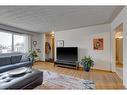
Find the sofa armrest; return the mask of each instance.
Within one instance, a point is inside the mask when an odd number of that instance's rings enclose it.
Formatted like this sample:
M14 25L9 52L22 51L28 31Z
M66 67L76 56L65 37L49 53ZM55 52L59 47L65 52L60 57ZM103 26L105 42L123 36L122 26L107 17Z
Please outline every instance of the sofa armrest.
M31 63L33 67L34 60L33 62L33 58L29 57L29 60Z
M33 58L29 57L29 61L32 61L33 63Z

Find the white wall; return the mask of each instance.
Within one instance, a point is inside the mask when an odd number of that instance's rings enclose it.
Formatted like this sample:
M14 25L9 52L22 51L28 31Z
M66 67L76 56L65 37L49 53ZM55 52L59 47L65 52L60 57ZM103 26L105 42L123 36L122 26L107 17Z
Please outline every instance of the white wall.
M33 50L38 49L42 50L41 51L41 53L39 53L39 58L43 61L45 61L45 34L42 33L38 34L39 33L32 35L32 42L35 41L37 41L37 44L36 49L33 45L33 42L32 44L32 48Z
M59 31L55 32L55 45L57 40L64 40L64 46L67 47L78 47L79 49L79 61L80 61L82 57L86 55L90 55L93 59L95 61L95 65L94 68L98 69L107 70L111 70L110 55L110 30L111 32L110 24L103 24L105 25L100 25L88 27L76 29L61 31ZM93 50L93 39L95 38L103 38L104 40L104 50Z
M126 88L127 88L127 19L126 21L127 15L127 7L124 7L124 8L120 13L114 20L111 24L111 30L112 28L111 36L112 40L111 41L111 47L112 45L111 50L111 57L112 55L111 59L112 65L112 70L115 71L115 38L114 40L115 36L115 28L121 24L122 22L123 24L123 83Z

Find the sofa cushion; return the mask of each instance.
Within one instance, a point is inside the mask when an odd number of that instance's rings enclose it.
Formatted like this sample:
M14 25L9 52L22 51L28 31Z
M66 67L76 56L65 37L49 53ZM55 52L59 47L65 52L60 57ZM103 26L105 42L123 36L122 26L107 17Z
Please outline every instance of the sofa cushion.
M0 66L8 65L11 64L11 57L0 57Z
M23 56L22 54L22 57L20 61L21 62L23 62L30 61L28 55L24 54Z
M11 62L12 64L19 63L22 57L22 55L18 55L16 56L11 56Z

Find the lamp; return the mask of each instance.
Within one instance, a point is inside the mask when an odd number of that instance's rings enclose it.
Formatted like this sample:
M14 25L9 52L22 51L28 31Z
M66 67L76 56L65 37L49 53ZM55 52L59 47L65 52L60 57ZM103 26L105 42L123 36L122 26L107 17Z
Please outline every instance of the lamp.
M115 36L115 38L119 38L119 39L123 38L123 33L121 32L117 32Z

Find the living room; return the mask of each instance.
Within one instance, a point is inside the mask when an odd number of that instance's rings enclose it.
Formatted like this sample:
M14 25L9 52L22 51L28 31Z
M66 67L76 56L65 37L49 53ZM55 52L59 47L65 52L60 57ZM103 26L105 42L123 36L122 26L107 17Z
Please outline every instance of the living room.
M0 71L1 83L3 83L0 87L2 89L43 89L41 90L48 89L107 89L126 89L127 85L126 74L127 72L126 67L127 69L126 62L127 62L126 57L127 56L126 51L127 44L126 43L127 40L125 34L126 36L127 21L126 23L127 10L127 6L0 6L0 67L1 65ZM122 24L122 33L118 38L123 40L123 56L122 60L123 66L121 75L118 74L116 70L116 56L115 29ZM82 61L85 59L84 56L89 58L90 55L90 60L94 65L90 65L91 69L85 71L83 68ZM14 78L18 74L22 76L21 78ZM28 75L22 75L27 71ZM63 54L59 53L61 48ZM12 74L14 77L7 77ZM69 52L65 50L70 49ZM4 83L8 81L7 85ZM66 64L60 64L64 62ZM9 71L9 75L8 75L7 71Z

